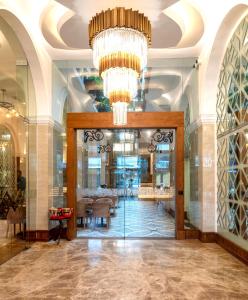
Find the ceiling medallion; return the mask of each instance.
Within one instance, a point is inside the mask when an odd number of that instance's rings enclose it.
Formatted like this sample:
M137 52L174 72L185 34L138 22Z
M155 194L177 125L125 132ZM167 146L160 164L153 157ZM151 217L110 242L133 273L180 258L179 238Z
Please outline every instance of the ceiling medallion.
M151 24L147 17L137 11L130 9L126 9L122 7L118 7L113 9L109 9L101 12L92 18L89 25L89 42L90 46L93 50L93 62L95 67L99 70L99 75L103 78L104 96L108 97L113 110L113 117L114 125L123 125L127 124L127 107L130 101L137 95L138 85L138 79L147 62L147 51L148 47L151 43Z

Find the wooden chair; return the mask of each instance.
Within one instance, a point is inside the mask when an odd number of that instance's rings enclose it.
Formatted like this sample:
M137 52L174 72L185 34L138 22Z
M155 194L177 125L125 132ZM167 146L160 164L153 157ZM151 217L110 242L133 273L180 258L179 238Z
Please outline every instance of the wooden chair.
M102 219L104 219L105 217L106 221L107 228L109 228L110 220L110 208L111 204L107 202L97 201L94 203L93 204L93 209L94 227L100 217Z

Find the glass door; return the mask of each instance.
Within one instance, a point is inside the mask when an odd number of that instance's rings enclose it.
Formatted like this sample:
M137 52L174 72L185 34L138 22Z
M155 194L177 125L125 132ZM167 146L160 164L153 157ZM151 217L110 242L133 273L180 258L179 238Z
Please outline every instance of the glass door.
M134 208L136 204L137 192L140 185L141 171L140 165L139 148L139 130L132 130L127 129L123 130L119 130L115 132L118 142L114 144L113 151L116 163L117 169L117 187L119 194L120 207L123 209L124 225L124 237L127 237L132 229L132 223L129 222L132 220L132 214L134 211L133 206Z
M125 203L123 200L126 193L125 158L123 155L125 144L122 138L122 132L114 130L104 130L86 129L77 131L77 159L78 163L77 182L77 237L108 238L124 238L124 221Z
M78 237L107 238L170 238L175 237L175 152L174 146L175 131L148 129L133 130L129 129L116 129L110 130L98 129L77 130L77 158L78 164L77 187L77 215Z
M140 129L135 133L137 146L133 148L133 152L130 153L130 157L135 157L135 164L133 161L134 171L130 177L128 169L126 173L129 179L131 176L132 188L129 194L125 199L125 238L175 238L175 145L175 130L159 129Z

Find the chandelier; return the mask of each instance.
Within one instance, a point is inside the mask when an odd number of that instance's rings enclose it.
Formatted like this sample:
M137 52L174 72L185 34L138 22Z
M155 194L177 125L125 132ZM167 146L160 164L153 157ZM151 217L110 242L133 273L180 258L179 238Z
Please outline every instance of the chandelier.
M104 96L108 97L113 110L113 120L115 125L123 125L127 124L127 107L130 101L136 97L138 89L138 79L147 62L147 51L148 47L151 43L151 24L147 17L137 11L130 9L126 9L122 7L118 7L113 9L109 9L101 12L92 18L89 25L89 42L90 46L93 50L93 61L95 68L99 70L99 74L103 80Z

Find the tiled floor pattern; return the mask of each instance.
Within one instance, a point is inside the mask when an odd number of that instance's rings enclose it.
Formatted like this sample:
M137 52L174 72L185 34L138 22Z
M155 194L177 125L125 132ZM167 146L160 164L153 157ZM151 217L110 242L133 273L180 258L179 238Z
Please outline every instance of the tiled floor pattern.
M124 237L142 237L153 238L157 237L162 238L171 238L175 237L175 219L165 211L163 204L158 205L153 201L143 200L145 201L138 200L134 196L125 201L123 200L119 201L119 207L116 211L116 215L111 218L111 222L109 230L103 226L94 226L93 221L90 225L88 229L78 227L78 237L93 237L97 238L102 237L114 237L119 238Z
M173 299L182 300L187 299L192 300L248 300L248 267L232 256L216 244L204 244L197 240L187 241L165 240L97 240L78 239L70 242L64 241L58 246L53 242L47 243L36 243L30 249L19 254L4 264L0 266L0 298L6 300L16 300L57 299L68 300L72 299L93 300L160 300Z

